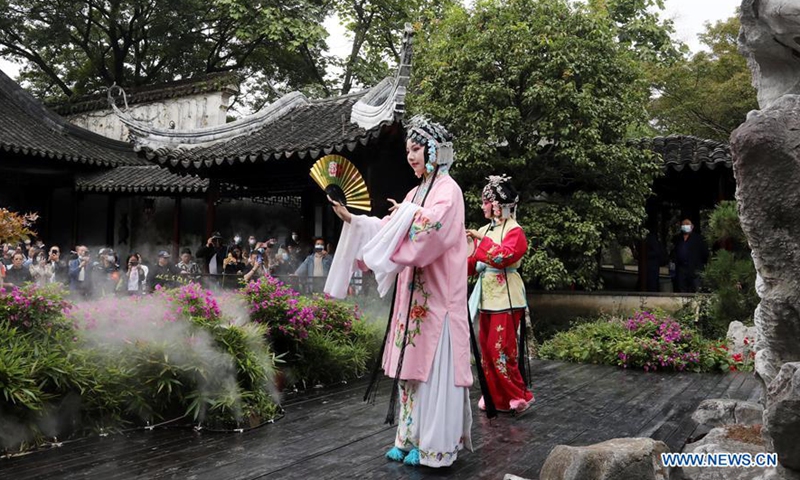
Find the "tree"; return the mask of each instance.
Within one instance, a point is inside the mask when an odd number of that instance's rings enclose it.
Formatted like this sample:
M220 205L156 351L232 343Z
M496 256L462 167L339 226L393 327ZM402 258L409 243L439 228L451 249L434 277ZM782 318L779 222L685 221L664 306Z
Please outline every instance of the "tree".
M28 240L37 233L31 229L38 218L38 214L33 213L21 214L16 213L5 208L0 208L0 242L14 244L21 241Z
M0 0L0 7L5 13L0 19L0 54L25 62L22 78L28 80L34 93L41 98L54 96L67 97L100 91L114 83L123 86L135 86L173 80L195 74L239 70L246 76L258 73L276 83L302 84L315 83L325 87L320 61L325 32L320 23L325 16L326 5L320 0Z
M727 20L706 25L706 31L699 37L710 52L701 51L672 65L656 71L657 96L653 99L650 109L656 128L663 134L687 134L727 142L732 131L745 120L747 112L758 108L755 88L751 86L751 74L744 57L737 52L737 38L740 26L738 17L732 17Z
M362 85L374 85L384 78L389 71L389 62L395 63L399 61L402 28L405 23L414 23L437 17L454 4L453 0L338 0L335 5L335 9L346 28L353 37L351 52L341 65L342 70L341 93L346 95L356 82Z
M640 61L628 43L618 42L619 29L605 17L569 0L483 0L471 12L454 6L438 24L419 35L410 110L426 113L450 127L455 136L457 161L453 171L464 191L471 222L480 223L479 196L487 174L508 173L521 193L520 221L533 244L524 264L524 276L549 289L574 284L584 288L598 288L598 252L608 240L626 241L640 237L645 201L659 166L653 156L624 142L630 126L645 123L649 89Z

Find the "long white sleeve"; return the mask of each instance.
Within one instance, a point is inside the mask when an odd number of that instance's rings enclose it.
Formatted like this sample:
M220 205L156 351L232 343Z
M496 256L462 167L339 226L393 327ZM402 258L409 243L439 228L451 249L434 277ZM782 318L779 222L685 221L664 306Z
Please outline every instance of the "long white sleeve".
M355 269L357 260L361 259L361 253L365 245L377 234L381 227L381 219L360 215L353 215L350 223L345 223L342 230L335 255L334 255L324 289L324 292L335 298L344 298L347 294L349 283Z

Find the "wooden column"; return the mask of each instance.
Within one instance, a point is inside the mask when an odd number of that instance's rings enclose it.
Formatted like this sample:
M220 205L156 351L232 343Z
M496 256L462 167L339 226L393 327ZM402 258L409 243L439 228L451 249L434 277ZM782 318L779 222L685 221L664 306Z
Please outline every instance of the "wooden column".
M638 270L638 288L641 293L647 290L647 250L646 239L642 239L639 241Z
M72 215L72 228L71 245L66 248L62 248L62 250L68 252L76 247L79 241L78 239L80 230L80 220L81 202L83 198L83 195L73 190L71 194L73 210Z
M209 179L209 185L206 197L206 204L207 208L206 215L206 234L203 242L212 235L215 229L216 215L216 202L220 199L219 181L215 179Z
M176 263L180 253L181 235L181 215L182 213L181 209L182 205L180 196L176 196L174 200L173 219L172 253L174 263Z
M112 194L109 194L107 204L106 234L106 245L112 248L115 248L114 237L115 224L116 196Z

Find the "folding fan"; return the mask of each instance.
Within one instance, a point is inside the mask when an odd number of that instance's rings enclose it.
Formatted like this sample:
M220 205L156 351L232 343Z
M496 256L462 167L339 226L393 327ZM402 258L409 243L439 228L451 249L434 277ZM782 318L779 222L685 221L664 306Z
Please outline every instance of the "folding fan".
M323 189L330 198L346 206L365 211L371 211L371 203L367 187L361 175L353 164L347 159L338 155L328 155L319 159L311 168L310 175L315 182Z

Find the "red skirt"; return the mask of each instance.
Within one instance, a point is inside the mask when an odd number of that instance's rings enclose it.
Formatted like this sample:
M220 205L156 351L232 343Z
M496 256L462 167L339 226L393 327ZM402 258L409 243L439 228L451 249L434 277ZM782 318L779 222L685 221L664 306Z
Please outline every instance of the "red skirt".
M480 312L480 327L479 340L482 356L481 360L491 396L495 406L499 410L512 410L511 401L529 402L533 400L533 395L526 387L519 370L518 361L518 345L517 330L525 312L523 309L513 310L513 315L509 312Z

